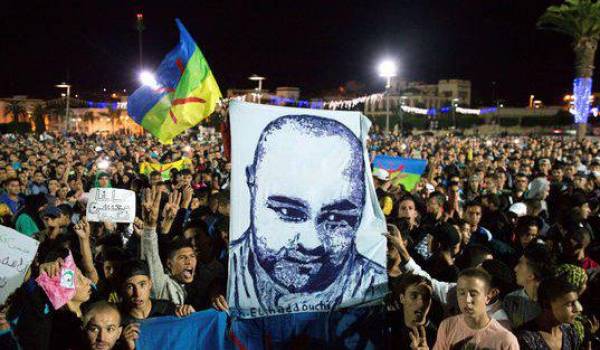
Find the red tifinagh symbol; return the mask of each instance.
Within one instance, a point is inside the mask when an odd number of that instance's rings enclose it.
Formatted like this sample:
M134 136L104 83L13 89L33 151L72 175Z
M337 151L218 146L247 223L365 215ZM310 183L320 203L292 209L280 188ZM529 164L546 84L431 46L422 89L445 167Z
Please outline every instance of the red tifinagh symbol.
M175 99L171 102L171 106L181 105L189 103L203 103L207 102L203 99L198 97L188 97L186 98L181 98ZM185 69L185 67L181 58L176 58L176 64L180 72L181 76L183 76ZM172 107L169 111L169 115L174 123L177 124L177 118L172 109ZM175 90L171 88L170 91L165 89L165 91L170 92L174 92Z
M403 165L399 165L397 169L392 169L388 170L389 173L402 172L404 170L405 166Z
M397 172L402 172L405 168L406 167L402 164L399 165L397 169L392 169L394 168L387 169L380 161L378 165L376 165L377 168L381 168L387 171L391 174Z

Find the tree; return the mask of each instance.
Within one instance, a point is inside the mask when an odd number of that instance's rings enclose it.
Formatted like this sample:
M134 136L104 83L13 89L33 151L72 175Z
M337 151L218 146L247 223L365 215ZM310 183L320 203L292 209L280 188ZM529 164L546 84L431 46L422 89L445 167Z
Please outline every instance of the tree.
M112 132L114 135L115 131L115 125L116 121L121 115L123 110L118 108L114 108L110 105L108 105L107 110L107 112L102 112L101 115L107 117L111 120L112 128Z
M84 123L86 123L86 128L87 132L91 131L92 130L92 126L94 123L96 119L96 117L94 113L90 111L86 111L83 115L82 120L83 118Z
M600 3L596 0L565 0L562 5L548 7L545 13L538 20L538 28L551 30L568 35L572 38L572 46L575 56L575 76L573 94L575 98L575 121L578 126L577 131L577 139L585 138L589 111L589 97L591 93L595 54L600 36Z
M11 114L13 118L12 122L17 123L19 119L19 116L26 114L26 110L22 103L18 101L14 100L10 100L6 106L6 110L7 114Z
M36 133L41 134L45 132L46 131L45 118L46 110L46 106L43 104L36 104L32 113L33 123L34 121Z

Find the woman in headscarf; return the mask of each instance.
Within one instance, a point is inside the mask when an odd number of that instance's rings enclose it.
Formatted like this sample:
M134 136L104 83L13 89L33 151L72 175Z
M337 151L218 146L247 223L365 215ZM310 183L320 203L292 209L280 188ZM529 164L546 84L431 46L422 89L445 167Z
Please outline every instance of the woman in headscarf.
M47 205L47 199L46 195L42 193L43 194L30 195L25 198L24 205L15 217L15 229L20 232L30 237L44 229L45 225L41 217L41 213Z

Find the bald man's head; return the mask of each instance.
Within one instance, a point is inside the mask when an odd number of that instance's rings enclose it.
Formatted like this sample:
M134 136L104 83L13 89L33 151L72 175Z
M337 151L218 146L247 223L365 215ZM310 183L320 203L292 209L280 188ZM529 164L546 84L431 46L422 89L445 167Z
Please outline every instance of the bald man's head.
M331 119L307 115L292 115L281 117L272 122L263 130L256 148L253 164L247 168L248 182L251 195L251 219L254 230L253 241L256 255L260 264L275 282L292 292L310 292L325 289L335 280L353 245L355 233L360 224L365 198L364 161L361 142L355 134L343 124Z

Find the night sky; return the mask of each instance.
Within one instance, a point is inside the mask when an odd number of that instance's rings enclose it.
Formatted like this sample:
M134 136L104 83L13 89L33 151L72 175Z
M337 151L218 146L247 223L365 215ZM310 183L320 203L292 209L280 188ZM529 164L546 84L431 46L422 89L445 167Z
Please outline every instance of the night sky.
M364 84L365 94L383 90L384 80L378 76L375 68L381 57L395 57L400 63L400 74L408 79L435 82L439 79L458 78L470 79L473 83L474 105L490 104L494 95L512 105L527 105L529 94L534 94L548 104L557 104L570 87L573 76L573 57L569 39L557 33L537 30L534 24L546 7L559 1L515 0L471 0L351 1L347 0L213 1L127 1L55 1L11 0L2 2L0 14L0 98L20 94L46 98L58 96L61 91L52 85L68 79L77 95L101 101L100 91L133 90L137 86L138 60L138 41L134 15L142 10L146 29L143 34L145 68L155 68L166 53L177 44L178 34L174 21L177 16L182 20L204 53L223 92L228 88L249 88L255 85L246 78L254 72L267 77L264 88L273 89L277 86L299 86L304 98L314 97L353 80Z

